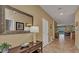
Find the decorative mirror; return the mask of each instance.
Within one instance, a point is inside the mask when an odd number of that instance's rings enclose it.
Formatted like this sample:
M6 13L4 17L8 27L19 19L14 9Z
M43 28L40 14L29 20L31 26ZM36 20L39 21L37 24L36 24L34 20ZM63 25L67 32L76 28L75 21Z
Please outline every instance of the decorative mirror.
M1 22L0 22L1 30L0 28L0 33L8 34L11 33L12 34L17 33L15 34L20 33L26 33L30 31L28 30L27 32L27 29L31 26L33 26L33 16L23 12L10 6L0 6L1 11L0 9L0 11L3 13L0 13L1 15L1 20L0 21L3 21Z

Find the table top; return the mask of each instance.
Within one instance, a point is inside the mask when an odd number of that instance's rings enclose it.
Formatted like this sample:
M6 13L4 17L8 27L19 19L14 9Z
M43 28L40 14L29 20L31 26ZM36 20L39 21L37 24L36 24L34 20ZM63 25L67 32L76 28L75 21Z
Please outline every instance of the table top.
M9 53L20 53L26 50L28 50L33 47L37 45L38 45L43 43L40 41L35 42L37 43L30 42L27 46L23 48L20 46L19 46L9 49Z

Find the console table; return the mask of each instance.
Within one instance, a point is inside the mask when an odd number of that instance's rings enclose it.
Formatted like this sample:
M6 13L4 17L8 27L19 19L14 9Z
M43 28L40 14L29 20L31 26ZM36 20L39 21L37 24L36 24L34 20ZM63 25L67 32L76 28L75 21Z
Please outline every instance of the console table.
M38 41L36 43L30 42L28 46L28 47L21 48L23 47L19 46L9 49L9 53L42 53L42 42ZM38 52L35 52L36 51Z

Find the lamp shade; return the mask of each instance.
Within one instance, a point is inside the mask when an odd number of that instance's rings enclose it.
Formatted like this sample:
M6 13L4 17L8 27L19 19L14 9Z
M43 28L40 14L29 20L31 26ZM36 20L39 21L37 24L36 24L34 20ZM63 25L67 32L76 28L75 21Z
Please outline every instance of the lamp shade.
M33 33L39 32L39 27L37 26L31 26L30 28L30 32L35 32Z

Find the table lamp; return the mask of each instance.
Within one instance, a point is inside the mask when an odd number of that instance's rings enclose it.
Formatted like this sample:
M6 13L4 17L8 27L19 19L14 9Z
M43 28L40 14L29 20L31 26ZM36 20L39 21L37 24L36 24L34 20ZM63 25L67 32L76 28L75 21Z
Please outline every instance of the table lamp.
M40 32L39 31L39 27L37 26L31 26L30 28L30 32L34 33L33 34L33 42L36 43L36 33Z

